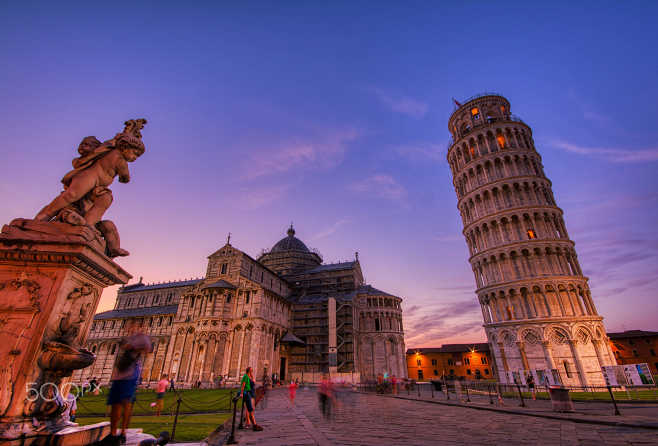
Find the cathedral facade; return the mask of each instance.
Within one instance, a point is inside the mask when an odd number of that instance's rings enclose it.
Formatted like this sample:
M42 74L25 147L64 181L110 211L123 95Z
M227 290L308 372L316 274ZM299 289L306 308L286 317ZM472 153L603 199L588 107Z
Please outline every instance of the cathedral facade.
M324 265L319 253L310 251L297 237L291 225L286 236L256 259L227 243L208 257L206 276L198 279L154 284L135 283L119 289L114 309L96 315L85 346L97 356L94 365L73 374L74 383L96 378L103 384L109 382L122 337L135 328L147 333L152 338L153 352L145 357L141 376L143 384L156 381L165 373L183 387L198 385L205 387L215 386L220 378L228 382L237 381L248 365L253 367L257 380L274 373L284 380L318 381L323 373L354 383L384 373L406 378L406 366L401 303L403 299L365 284L357 254L353 261Z

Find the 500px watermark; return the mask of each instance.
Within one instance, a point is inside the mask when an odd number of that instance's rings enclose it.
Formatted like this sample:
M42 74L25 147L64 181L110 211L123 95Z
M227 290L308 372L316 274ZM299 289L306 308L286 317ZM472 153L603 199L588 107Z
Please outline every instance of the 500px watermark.
M37 387L37 382L26 383L26 399L31 402L41 399L45 401L54 401L59 399L63 399L63 395L67 394L77 398L82 396L86 393L93 392L102 392L102 390L95 382L94 384L80 385L73 383L64 383L58 388L56 384L49 382L44 383Z

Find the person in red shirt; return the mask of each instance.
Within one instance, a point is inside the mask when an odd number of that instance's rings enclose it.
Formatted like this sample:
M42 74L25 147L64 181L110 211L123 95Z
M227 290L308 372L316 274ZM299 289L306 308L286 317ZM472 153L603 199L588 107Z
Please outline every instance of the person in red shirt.
M156 393L156 416L160 416L164 403L164 396L170 381L167 380L167 374L163 374L161 378L157 384Z
M295 381L291 380L289 386L289 396L291 404L292 405L294 406L295 398L298 385Z

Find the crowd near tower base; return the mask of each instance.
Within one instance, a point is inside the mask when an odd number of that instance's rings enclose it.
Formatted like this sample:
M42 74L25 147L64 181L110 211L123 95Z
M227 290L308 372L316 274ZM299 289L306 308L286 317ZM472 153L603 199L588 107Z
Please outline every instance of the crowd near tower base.
M17 219L2 228L0 235L0 356L3 360L0 369L0 444L34 445L47 444L90 444L107 435L108 423L82 427L70 426L67 414L68 405L63 397L70 391L70 376L74 370L86 367L94 362L95 355L81 347L84 343L103 288L114 284L125 283L131 276L104 254L103 241L92 228L64 223Z
M529 375L542 384L591 387L606 385L601 367L616 365L602 321L596 309L576 255L575 244L568 236L562 210L555 203L550 180L545 175L540 156L535 147L531 128L520 119L511 114L509 101L500 95L483 94L458 105L448 121L453 140L447 156L451 169L469 252L490 349L495 359L497 372L500 382L525 384Z

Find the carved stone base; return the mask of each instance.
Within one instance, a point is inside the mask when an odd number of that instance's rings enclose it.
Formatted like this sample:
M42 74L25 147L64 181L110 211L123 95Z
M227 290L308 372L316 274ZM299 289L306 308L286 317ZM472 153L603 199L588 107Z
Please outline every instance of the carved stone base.
M68 426L64 412L69 405L64 400L69 391L68 385L72 371L89 366L95 359L94 355L80 347L85 342L103 287L126 282L132 277L104 254L104 246L100 245L97 235L91 228L56 222L47 223L18 219L3 227L0 241L0 439L13 440L22 437L41 437L55 434Z
M91 445L105 438L110 432L110 422L103 422L85 426L73 426L65 428L56 433L44 433L11 440L4 440L0 439L0 446L70 446Z

